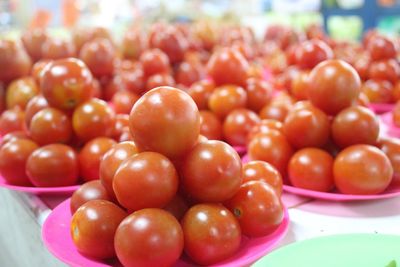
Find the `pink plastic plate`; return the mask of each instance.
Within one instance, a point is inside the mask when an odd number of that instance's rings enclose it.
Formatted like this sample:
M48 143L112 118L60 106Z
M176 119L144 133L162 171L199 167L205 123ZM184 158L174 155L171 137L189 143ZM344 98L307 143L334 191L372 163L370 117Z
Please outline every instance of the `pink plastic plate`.
M393 121L393 117L392 112L388 112L381 115L380 118L383 123L387 128L386 131L387 135L394 137L400 138L400 128L394 125Z
M233 147L240 156L244 156L242 155L246 154L247 150L247 147L245 146L235 146Z
M78 189L80 185L69 186L59 187L37 187L31 186L33 187L23 186L18 186L9 184L4 178L4 177L0 175L0 187L6 188L12 190L30 193L37 194L67 194L72 193Z
M81 255L76 249L70 235L70 222L71 218L70 205L70 199L67 199L54 209L45 222L42 229L42 238L47 249L56 257L67 264L71 266L100 267L113 266L122 266L117 262L107 262L94 260ZM277 243L284 237L287 231L289 223L289 217L286 208L283 222L277 230L271 235L264 237L251 239L243 237L240 249L234 256L214 266L228 266L232 267L249 265L265 255L272 250ZM180 259L175 265L175 267L194 266L188 259Z
M284 185L282 189L286 192L298 195L305 197L307 197L324 200L337 201L351 201L370 200L383 199L395 197L400 195L400 186L389 186L383 193L374 195L356 195L344 194L336 192L321 192L305 189L295 187L288 185ZM247 154L242 158L242 162L245 163L249 162L249 158Z
M376 113L379 114L385 113L390 111L393 110L394 106L394 104L376 103L372 103L367 106Z

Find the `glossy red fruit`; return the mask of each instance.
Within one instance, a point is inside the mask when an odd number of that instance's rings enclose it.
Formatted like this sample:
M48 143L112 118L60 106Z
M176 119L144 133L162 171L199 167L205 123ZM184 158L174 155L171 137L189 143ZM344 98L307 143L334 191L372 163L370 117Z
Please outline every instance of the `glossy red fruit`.
M21 40L23 44L26 51L34 62L39 61L42 57L42 47L49 37L47 31L41 28L36 28L31 30L30 30L23 33L21 37Z
M235 109L241 108L245 108L247 103L247 93L242 87L234 85L226 85L215 88L215 89L210 96L208 102L208 106L210 110L222 119L226 117L229 113Z
M25 128L25 114L20 108L16 107L17 108L7 110L3 112L0 116L0 136L2 136L8 133L16 131L23 131Z
M394 97L393 86L389 81L385 80L374 80L370 79L365 82L362 86L362 92L367 96L368 100L372 103L390 103L394 100L393 97Z
M396 186L400 184L400 140L396 138L386 138L380 141L380 147L381 149L386 155L389 159L393 168L394 173L393 174L393 179L391 183Z
M123 114L129 114L134 104L140 97L136 94L132 93L128 91L118 91L120 92L116 92L112 98L111 102L113 103L113 106L116 113Z
M175 79L177 84L181 84L185 86L190 86L195 82L205 78L205 68L202 64L202 63L195 61L183 61L179 66L176 71L175 74Z
M203 110L199 112L201 121L200 134L206 137L207 139L212 140L221 140L222 138L222 124L220 120L215 114L211 112L206 110Z
M25 77L17 79L10 83L7 89L6 94L6 105L8 109L14 108L16 106L24 110L28 102L35 96L39 93L39 89L34 79L30 77Z
M27 126L28 129L30 125L30 123L34 115L41 110L49 107L47 100L41 95L38 95L34 97L27 103L25 110L25 122Z
M247 94L247 107L252 110L256 112L258 112L267 104L268 104L272 97L272 94L274 89L272 85L261 79L256 78L252 78L247 80L247 84L246 88Z
M159 73L161 74L156 74L149 77L146 83L146 91L159 87L166 86L174 87L176 84L174 79L172 75L165 73Z
M187 92L192 98L196 104L199 110L208 109L208 102L211 95L215 88L215 86L214 82L207 80L201 80L192 84L189 88Z
M143 71L146 77L149 77L155 74L162 73L169 73L170 71L170 64L168 56L164 52L159 49L152 49L144 51L140 56L139 60L142 65Z
M2 69L0 73L0 81L6 84L17 78L28 75L32 64L31 60L25 50L19 42L8 40L0 40L0 66L2 66Z
M106 190L98 179L93 181L89 181L82 185L75 191L71 197L70 206L71 213L74 214L78 208L82 206L84 204L92 200L106 200L111 201L111 199Z
M370 65L368 74L370 79L381 80L385 80L389 81L393 84L397 84L395 83L399 80L400 74L400 66L398 62L394 59L389 59L387 60L383 60L374 62Z
M271 164L264 161L254 160L256 161L251 161L247 163L243 164L243 184L249 181L262 181L268 183L277 193L279 197L282 193L283 182L282 177L278 170Z
M369 53L372 60L374 61L386 59L396 58L397 54L397 48L394 42L386 37L382 36L376 36L378 37L371 38L367 45L367 50Z
M311 69L319 63L323 61L332 59L334 56L332 49L324 42L320 40L314 39L312 40L306 41L302 43L296 48L295 53L295 59L296 63L300 68L305 69Z
M247 141L249 142L259 133L265 133L271 130L276 130L282 133L283 133L283 125L280 121L272 119L265 119L260 121L254 126L253 126L249 133L247 137Z
M235 109L227 115L224 121L223 126L223 134L224 138L227 142L233 146L244 146L247 144L248 136L252 128L260 122L260 119L257 114L250 110L246 109Z

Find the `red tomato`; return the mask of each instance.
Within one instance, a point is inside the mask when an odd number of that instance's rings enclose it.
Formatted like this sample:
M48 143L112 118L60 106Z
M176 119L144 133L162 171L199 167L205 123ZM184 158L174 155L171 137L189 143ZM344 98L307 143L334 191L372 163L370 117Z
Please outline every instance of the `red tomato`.
M127 215L127 213L115 204L105 200L91 200L80 207L72 217L70 230L71 232L72 239L79 252L89 257L101 260L111 258L115 256L114 241L114 237L118 227L123 220Z
M97 137L103 136L108 137L112 136L113 132L113 127L115 123L115 114L113 110L108 105L105 101L98 99L92 99L85 102L76 108L73 114L72 118L73 128L77 136L83 141L87 141Z
M139 59L139 56L144 52L148 45L147 42L146 37L143 33L142 31L134 29L130 30L127 30L124 35L121 46L123 56L126 58L136 60L134 59Z
M241 240L241 230L238 222L233 214L223 206L219 204L199 204L190 208L186 213L181 221L184 237L184 250L189 257L197 264L204 265L210 265L226 259L235 254L235 253L239 248Z
M381 139L380 145L381 143L381 149L386 155L389 159L393 168L394 174L393 172L393 177L392 184L396 185L400 185L400 140L396 138L386 138L382 140Z
M265 119L260 121L256 124L256 125L252 127L249 133L247 139L249 143L258 133L265 133L271 130L276 130L282 133L283 133L283 125L280 121L272 119Z
M76 153L71 147L61 144L50 144L37 149L30 155L26 163L26 172L30 180L35 186L46 187L69 186L76 184L78 180L79 172L78 159Z
M338 146L342 148L352 145L359 144L366 144L375 145L377 141L379 133L379 122L377 117L372 111L367 108L359 106L354 106L345 109L335 116L332 125L332 135L333 139Z
M291 93L295 99L299 100L304 100L308 99L309 78L309 72L301 72L292 80L291 87Z
M86 143L78 155L79 167L81 177L84 181L88 181L95 180L99 179L99 172L100 162L106 152L112 148L116 143L113 139L108 138L104 137L98 137Z
M72 110L83 102L91 98L93 91L92 76L89 70L83 62L77 59L68 58L68 59L55 60L47 65L43 72L40 83L41 90L43 95L51 106L62 109L68 110Z
M162 73L169 73L170 71L170 64L168 56L164 52L159 49L151 49L143 52L140 56L140 63L142 64L143 70L144 73L146 77L149 77L155 74Z
M271 164L276 168L277 168L282 175L286 174L287 165L293 153L293 149L290 144L286 138L283 134L276 130L272 130L265 133L260 133L255 136L250 142L248 146L248 153L250 160L262 160L267 162Z
M393 110L392 111L392 120L395 126L400 127L400 101L398 101L395 106ZM0 118L0 124L1 122L1 116ZM1 126L0 128L1 130Z
M241 86L246 86L247 74L248 68L249 70L249 65L247 61L241 53L235 49L227 48L223 48L213 53L207 65L207 69L208 73L214 81L218 86L226 84L233 84Z
M174 216L163 210L159 209L143 209L133 213L123 220L119 226L115 235L115 248L118 259L125 266L152 266L165 267L172 266L178 260L182 253L184 244L184 240L182 228Z
M362 92L366 95L370 102L375 103L391 103L393 100L393 88L392 84L388 81L384 80L374 80L370 79L372 80L367 80L362 86Z
M393 88L392 92L393 98L393 99L396 103L399 99L400 101L400 81L398 81Z
M247 107L252 110L256 112L258 112L271 100L273 91L274 90L272 86L268 83L264 81L261 79L256 78L252 78L247 80L247 84L246 88L247 94Z
M199 110L206 109L208 108L208 102L211 95L215 88L215 84L211 81L207 80L201 80L192 84L189 88L187 92L192 98L196 104Z
M367 49L370 55L372 60L374 61L386 59L396 58L397 54L397 49L394 42L387 38L383 36L378 36L373 38L369 41L367 45Z
M146 91L148 91L155 88L165 86L169 86L174 87L175 85L175 81L173 77L169 74L163 73L165 74L156 74L149 77L146 83Z
M317 65L311 72L309 78L309 88L308 90L309 98L314 105L324 111L329 115L333 115L337 113L341 110L349 106L357 99L360 92L361 84L360 78L354 68L344 61L338 60L327 60Z
M229 145L221 141L206 141L197 144L185 157L182 168L181 177L181 182L186 193L199 201L208 202L222 202L232 197L237 191L242 181L242 167L240 158L236 151Z
M333 157L324 150L316 148L303 148L295 153L289 161L288 170L289 179L292 185L296 187L317 191L326 192L330 191L334 187L333 170Z
M202 64L198 62L185 61L181 63L176 71L175 75L175 79L178 84L182 84L186 86L190 86L195 82L205 78L205 68Z
M0 81L6 84L17 78L28 75L30 71L32 63L30 58L19 42L15 42L10 40L0 40L0 64L1 68L0 75Z
M24 186L31 186L31 182L26 174L25 169L26 163L29 157L38 147L38 145L32 141L27 139L15 139L17 140L12 140L6 143L0 147L0 173L3 178L9 183L13 185Z
M206 137L207 139L212 140L221 140L222 138L222 124L220 120L215 114L211 112L206 110L199 111L201 124L200 130L200 134Z
M375 147L368 145L353 145L341 151L334 160L334 178L335 184L339 191L345 194L367 195L378 194L384 191L392 181L393 172L393 168L389 159L382 151Z
M315 67L319 63L323 61L332 59L334 56L332 49L323 41L316 39L306 41L302 43L296 48L295 53L295 61L298 66L303 69L311 69Z
M17 79L10 83L7 89L6 94L6 105L8 109L10 109L16 106L20 107L21 109L25 109L26 106L30 99L31 99L39 93L39 89L34 79L30 77L23 78Z
M223 131L224 139L230 144L234 146L244 146L247 144L248 136L252 128L257 125L260 121L260 119L256 113L247 109L236 109L231 112L228 115L225 119L223 125Z
M152 90L143 95L135 104L130 114L130 129L135 143L140 151L153 151L158 152L171 158L176 158L181 156L191 149L196 142L200 131L200 116L196 105L189 95L178 89L167 87L160 87Z
M242 87L234 85L225 85L216 88L212 93L209 98L208 105L210 110L216 114L216 115L222 119L226 117L229 113L235 109L240 108L246 108L247 96L246 91Z
M172 162L167 158L159 153L151 152L143 152L130 157L121 163L115 174L112 182L114 191L119 203L130 211L134 211L146 208L162 208L172 200L177 191L179 182L178 175Z
M17 131L21 131L25 129L25 114L22 110L17 107L16 108L7 110L3 112L0 116L0 136L4 135L11 132Z
M111 100L113 104L114 109L116 113L127 114L129 114L134 104L139 98L139 96L135 94L128 91L120 91L115 93Z
M243 184L233 198L224 203L230 211L235 215L239 222L241 230L243 234L252 237L261 237L273 233L280 225L284 217L284 209L279 196L272 186L262 181L250 181Z
M128 158L138 153L136 145L133 142L128 141L116 144L105 153L100 162L99 174L101 182L111 197L116 198L115 194L112 186L115 173L123 161Z
M44 59L63 59L71 57L76 57L76 49L74 45L71 41L65 40L48 38L42 45L42 51L41 51L43 60Z
M259 117L264 120L265 119L269 119L276 120L282 122L284 121L288 113L290 107L289 106L284 104L280 104L270 103L265 106L261 109L259 113Z
M78 208L82 206L84 204L92 200L106 200L111 201L111 199L106 190L98 179L93 181L90 181L85 183L79 187L80 188L76 190L71 197L70 204L70 209L72 214L74 214Z
M299 108L295 108L290 111L287 116L283 124L283 131L286 136L288 140L294 147L299 148L314 146L319 147L323 146L327 142L330 135L330 122L328 116L321 110L311 105L307 107Z
M385 80L389 81L393 84L394 84L399 80L400 74L400 67L398 62L394 59L390 59L388 60L384 60L378 61L371 63L370 67L369 68L369 77L370 79L381 80Z
M254 160L256 161L251 161L243 165L243 184L249 181L262 181L268 183L276 192L279 197L282 193L283 182L282 177L278 170L272 165L264 161Z
M21 40L27 52L33 61L35 62L41 59L42 57L42 47L49 37L45 29L39 28L34 28L36 29L29 30L24 32L21 37Z
M11 132L3 136L2 137L0 143L0 147L1 147L7 143L14 140L21 139L29 139L28 134L26 132L22 131L13 131L15 132Z
M41 95L37 95L30 100L29 101L26 106L25 111L25 122L28 128L29 128L31 121L34 115L41 110L42 110L49 107L47 100Z
M167 211L173 215L178 221L180 221L189 208L189 205L183 197L178 194L175 195L175 196L163 209Z

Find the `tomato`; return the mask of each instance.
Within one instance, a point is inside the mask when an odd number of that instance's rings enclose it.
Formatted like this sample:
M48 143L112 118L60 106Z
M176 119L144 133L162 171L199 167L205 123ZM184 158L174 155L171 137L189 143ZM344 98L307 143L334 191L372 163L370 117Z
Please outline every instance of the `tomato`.
M209 98L208 105L210 110L216 114L219 118L224 118L233 110L238 108L242 108L246 107L247 97L246 91L242 87L234 85L225 85L216 88L212 93Z
M222 202L232 197L237 191L242 181L242 167L240 158L236 151L229 145L221 141L207 141L199 143L186 155L182 167L181 178L181 182L186 193L199 201L208 202Z
M23 78L17 79L10 83L7 89L6 96L6 103L8 110L16 106L20 107L21 109L25 109L26 106L30 99L37 95L39 93L39 89L36 83L33 78L27 77Z
M200 134L211 140L221 140L222 138L222 124L220 120L215 114L211 112L206 110L203 110L199 112L201 121Z
M298 66L303 69L311 69L319 63L323 61L332 59L334 56L332 49L324 42L320 40L315 39L309 40L302 43L296 48L295 53L295 61Z
M362 80L367 80L368 78L369 67L371 63L370 57L367 55L363 55L356 59L356 60L353 65Z
M33 61L35 62L41 59L42 57L42 47L49 37L47 31L41 28L36 28L31 30L30 30L23 33L21 37L21 40L27 52Z
M287 138L290 143L296 148L300 148L314 146L318 147L322 146L327 142L330 135L330 122L328 117L323 111L311 105L310 106L301 108L295 108L290 111L287 116L283 124L283 131Z
M319 64L310 72L309 79L309 86L308 90L309 98L315 106L321 109L329 115L337 114L339 111L351 105L357 98L360 92L361 84L360 78L354 68L344 61L338 60L328 60Z
M293 186L301 188L316 191L327 192L334 188L333 169L333 157L324 150L316 148L303 148L295 153L289 161L288 170L289 180Z
M388 81L384 80L374 80L370 79L372 80L367 80L362 86L362 92L366 95L370 102L375 103L391 103L393 100L393 88L392 84Z
M41 77L43 73L43 71L47 65L47 64L51 62L52 60L45 59L37 61L32 67L31 72L32 79L33 78L39 85Z
M384 191L392 181L393 172L393 168L389 159L383 152L374 146L366 145L353 145L341 151L335 159L333 168L335 184L339 191L345 194L367 195L378 194Z
M11 132L3 136L2 137L0 143L0 147L1 147L7 143L14 140L21 139L29 139L28 134L26 132L22 131L13 131L15 132Z
M69 186L76 184L78 180L79 172L78 159L76 153L71 147L61 144L50 144L37 149L30 155L26 163L26 172L30 180L35 186L46 187Z
M142 65L144 74L148 77L149 77L155 74L162 73L168 73L171 71L170 68L170 64L168 56L164 52L159 49L151 49L145 51L140 55L140 59L139 60Z
M141 30L132 29L126 31L123 37L121 47L124 58L131 59L139 59L139 56L144 52L148 45L147 42L146 37Z
M386 138L382 140L381 139L380 146L381 144L381 149L386 155L389 159L393 168L394 173L393 174L393 179L391 183L395 185L399 185L400 183L400 140L396 138Z
M43 95L51 106L62 109L68 110L72 110L80 104L92 97L93 91L92 76L89 70L83 62L77 59L70 59L55 60L47 65L43 72L40 83L41 90Z
M393 99L396 103L399 99L400 101L400 81L398 81L394 86L392 91Z
M127 215L127 213L115 204L106 200L92 200L82 205L75 213L72 217L70 230L73 242L80 253L95 259L107 259L115 256L114 239L115 234L120 223L124 220Z
M243 184L233 198L226 202L225 203L226 207L235 215L239 222L242 233L250 237L261 237L273 233L280 225L284 217L284 210L283 205L277 193L272 186L262 181L250 181Z
M78 155L79 166L81 178L85 181L95 180L99 179L99 172L100 162L105 153L113 147L117 143L113 139L105 137L98 137L86 143Z
M214 27L214 24L209 22L210 21L203 20L201 21L194 22L191 30L194 37L198 39L202 47L206 50L211 51L214 46L218 38L217 39L217 34L216 27Z
M120 92L116 92L112 98L111 102L112 102L114 109L116 113L127 114L129 114L134 104L139 98L139 96L135 94L128 91L118 91Z
M280 104L270 103L265 106L261 109L259 113L259 117L262 119L271 119L276 120L282 122L284 121L287 115L289 110L289 106L284 104Z
M298 100L304 100L308 99L308 95L309 79L309 72L301 72L292 80L291 87L291 92L292 96Z
M79 207L88 202L91 200L106 200L111 201L111 199L106 190L98 179L93 181L90 181L85 183L79 187L80 188L76 190L71 197L70 204L70 209L72 214L74 214Z
M245 146L247 143L247 139L250 132L252 128L260 122L260 119L256 113L247 109L236 109L231 112L228 115L225 119L223 125L223 131L224 139L230 144L234 146Z
M241 230L238 222L232 213L222 205L218 204L199 204L190 208L186 213L181 221L184 237L184 250L189 257L197 264L204 265L210 265L216 263L234 255L239 248L241 240Z
M183 155L193 147L197 140L200 130L200 116L196 105L189 95L178 89L170 87L160 87L152 90L143 95L134 105L130 114L130 129L135 143L140 151L153 151L158 152L170 158L177 158Z
M34 115L39 111L49 107L47 100L41 95L38 95L29 100L29 101L26 106L25 111L25 122L29 129L30 123Z
M189 208L189 204L187 202L181 195L177 194L175 196L163 209L167 211L173 215L178 221L180 221Z
M65 40L48 38L42 45L42 51L41 51L43 60L44 59L63 59L76 56L76 49L74 45L71 41Z
M126 129L129 131L129 115L127 114L117 114L115 118L115 122L112 137L117 140Z
M8 40L0 40L0 64L1 68L0 75L0 80L6 84L17 78L28 75L30 71L32 63L30 58L19 42Z
M53 143L68 143L72 136L72 124L70 118L63 112L57 109L53 108L44 108L36 113L32 118L30 123L29 130L32 140L33 140L40 145L45 145Z
M218 86L226 84L234 84L240 86L246 86L247 74L248 68L249 70L249 65L247 61L241 53L235 49L227 48L223 48L213 53L207 65L207 72Z
M140 69L136 69L133 71L122 71L118 73L106 84L104 89L102 93L103 93L103 98L108 101L111 100L114 94L119 91L128 91L138 95L142 94L145 90L145 83L143 71Z
M24 122L25 118L25 114L22 110L17 107L16 108L7 110L3 112L0 116L0 136L1 136L14 131L21 131L25 129L25 124Z
M370 79L381 80L387 80L394 84L399 80L400 74L400 67L398 62L394 59L391 59L387 60L383 60L374 62L370 65L368 74Z
M283 125L280 121L272 119L266 119L259 121L256 125L252 127L247 137L248 142L249 142L259 133L263 133L267 132L272 129L274 130L281 131L279 132L283 133Z
M176 71L175 75L175 79L178 84L182 84L186 86L190 86L191 85L195 82L205 78L205 68L201 63L197 62L183 61L179 66Z
M22 186L31 186L31 183L25 171L26 163L29 157L38 147L38 145L32 141L28 139L15 139L17 140L12 140L6 143L0 147L0 173L5 180L9 183L13 185Z
M400 102L397 102L395 106L392 111L392 120L395 126L400 127ZM1 123L1 119L0 117L0 121ZM1 126L0 128L1 130Z
M352 145L359 144L366 144L375 145L377 141L379 133L379 122L377 117L372 111L367 108L359 106L354 106L345 109L335 116L332 125L332 135L333 139L338 146L342 148Z
M178 260L182 253L184 244L184 240L182 228L174 216L163 210L150 208L152 209L144 209L137 211L130 215L122 221L117 230L115 236L115 248L118 259L125 266L135 267L144 266L156 266L163 267L172 266Z
M284 176L286 172L287 165L293 153L293 149L290 144L286 138L283 134L276 130L270 130L269 132L257 134L250 142L248 146L248 153L250 160L262 160L267 162L271 164L278 169L280 173Z
M196 104L199 110L206 109L208 108L208 102L211 95L215 88L215 86L214 82L207 80L199 80L191 85L188 90L187 92L192 98Z
M169 74L156 74L149 77L146 83L146 91L148 91L155 88L163 86L167 86L174 87L175 85L175 81L173 77Z
M252 110L256 112L259 112L271 99L273 90L274 90L270 84L266 82L261 79L256 78L252 78L247 80L246 93L247 91L247 107Z
M6 105L5 100L6 90L4 85L0 80L0 114L6 109Z
M387 38L383 36L378 36L373 38L369 41L367 45L367 49L369 53L372 60L374 61L386 59L396 58L397 54L397 49L394 42Z
M178 188L178 175L172 162L164 156L155 152L143 152L130 157L122 162L115 174L112 182L114 191L119 203L130 211L134 211L145 208L161 208L170 202L176 193Z
M102 38L104 39L95 39L84 44L81 49L79 54L79 58L86 64L92 73L95 77L110 76L113 74L114 69L114 65L116 57L116 52L114 47L110 40Z
M113 127L112 127L115 123L115 113L108 105L105 101L98 99L92 99L85 102L76 108L73 114L72 118L73 128L76 134L81 140L86 141L90 140L97 137L103 136L108 137L112 136L113 132Z

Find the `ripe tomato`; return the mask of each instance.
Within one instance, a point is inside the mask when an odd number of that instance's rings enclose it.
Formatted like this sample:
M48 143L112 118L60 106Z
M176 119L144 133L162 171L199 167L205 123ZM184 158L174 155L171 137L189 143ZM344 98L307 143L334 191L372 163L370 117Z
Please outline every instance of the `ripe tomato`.
M311 105L299 108L293 108L288 114L283 124L283 131L286 136L288 140L294 147L299 148L314 146L319 147L323 146L327 142L330 135L330 122L328 116L321 110Z
M38 148L38 145L32 141L28 139L16 139L10 141L6 143L0 147L0 173L4 178L7 182L13 185L24 186L31 186L31 183L25 171L25 167L29 156Z
M155 74L162 73L168 73L171 71L170 68L170 64L168 56L164 52L159 49L151 49L145 51L140 55L140 59L139 60L142 65L143 71L146 77L149 77Z
M27 52L33 61L35 62L41 59L42 57L42 47L49 37L45 29L39 28L34 28L36 29L29 30L24 32L21 37L21 40Z
M28 134L26 132L22 131L13 131L15 132L11 132L3 136L2 137L0 143L0 147L1 147L5 144L13 140L22 139L29 139Z
M112 76L114 69L114 65L116 58L116 52L114 47L110 40L103 38L95 39L84 44L81 49L79 54L79 58L86 64L92 73L95 77Z
M292 185L296 187L317 191L326 192L330 191L334 187L333 170L333 157L324 150L316 148L303 148L295 153L289 161L288 170L289 179Z
M10 109L16 106L20 107L21 109L25 109L26 106L30 99L31 99L39 93L39 89L36 83L33 78L26 77L24 78L17 79L10 83L7 89L6 94L6 105L8 109Z
M0 72L0 80L6 84L17 78L28 75L30 71L32 63L30 58L24 49L19 42L8 40L0 40L0 66L2 66L2 70Z
M377 117L372 111L367 108L359 106L353 106L343 110L338 114L335 117L332 124L332 135L333 139L338 146L342 148L352 145L359 144L366 144L375 145L377 141L379 133L379 122Z
M121 205L130 211L134 211L145 208L161 208L170 202L176 193L178 188L178 175L173 164L167 157L155 152L143 152L130 157L122 162L115 174L113 180L113 189L118 200Z
M117 230L115 236L115 248L118 259L125 266L154 266L165 267L172 266L178 260L182 253L184 244L184 240L182 228L174 216L163 210L151 208L152 209L144 209L137 211L130 215L122 221Z
M282 177L278 170L272 165L264 161L254 160L256 161L251 161L243 165L243 184L249 181L262 181L268 183L276 192L279 197L282 193L282 189L283 183Z
M86 143L78 155L79 167L81 177L84 181L88 181L95 180L99 179L99 172L100 162L106 152L112 148L116 143L113 139L105 137L98 137Z
M293 153L293 149L290 144L286 138L283 134L276 130L270 130L269 132L257 134L250 142L248 146L248 153L250 160L262 160L267 162L271 164L278 169L280 173L284 176L286 172L287 165Z
M185 157L182 167L181 178L181 182L186 193L198 200L205 202L222 202L232 197L237 191L242 181L242 167L240 158L236 151L229 145L221 141L206 141L197 144Z
M47 100L41 95L38 95L29 100L29 101L26 106L25 111L25 122L28 128L29 128L31 121L34 115L41 110L42 110L49 107Z
M310 69L314 68L317 64L326 60L331 60L334 56L332 49L323 41L316 39L312 39L314 40L309 40L301 43L300 45L296 47L295 54L295 61L298 66L303 69Z
M259 117L264 120L265 119L271 119L276 120L282 122L284 121L286 117L290 107L286 104L282 104L270 103L265 106L261 109L259 113Z
M121 45L122 53L124 57L125 58L134 60L139 59L139 56L144 52L148 45L147 40L145 35L142 31L135 29L131 29L126 31L123 37L122 43Z
M256 112L258 112L271 100L272 96L273 88L270 84L265 81L261 79L256 78L252 78L247 80L247 84L246 88L247 94L247 107L252 110Z
M291 93L295 99L300 100L304 100L308 99L309 78L309 72L302 72L298 74L300 75L296 75L293 79L291 83Z
M252 127L247 137L247 141L249 142L259 133L263 133L267 132L272 129L280 132L283 133L283 125L280 121L272 119L266 119L259 121L256 125Z
M308 90L309 98L314 105L324 111L329 115L333 115L337 113L341 110L351 105L357 98L360 92L361 84L360 78L354 68L344 61L338 60L327 60L317 65L311 72L309 78L309 88Z
M25 113L19 108L17 107L12 109L6 110L0 115L0 136L2 136L8 133L16 131L21 131L25 129Z
M174 87L176 83L175 82L174 77L169 74L164 73L162 74L156 74L149 77L146 83L146 91L148 91L155 88L163 86L169 86Z
M372 60L374 61L386 59L396 58L397 54L397 50L394 42L387 38L383 36L376 36L369 41L367 45L367 50L369 53Z
M396 103L399 99L400 101L400 81L398 81L394 86L392 91L393 99Z
M385 80L389 81L393 84L394 84L399 80L400 74L400 67L398 62L394 59L387 59L389 60L384 60L378 61L371 63L370 67L369 68L369 77L370 79L381 80Z
M260 119L257 114L250 110L241 108L242 109L236 109L229 113L225 119L223 125L223 131L224 139L230 144L234 146L244 146L247 144L248 136L252 128L260 122Z
M140 151L153 151L158 152L171 158L176 158L181 156L191 149L196 142L200 131L200 116L196 105L189 95L178 89L167 87L160 87L152 90L143 95L135 104L130 114L130 129L135 143Z
M70 209L72 214L74 214L79 207L88 202L91 200L106 200L111 201L111 199L103 185L101 184L100 180L93 180L95 181L90 181L83 184L75 191L71 197L70 204Z
M76 153L71 147L61 144L50 144L37 149L30 155L26 163L26 172L31 182L36 186L45 187L68 186L74 185L78 180L79 172L78 159Z
M72 118L73 128L77 136L83 141L87 141L97 137L103 136L108 137L112 136L113 132L113 127L115 123L115 114L113 110L108 105L105 101L98 99L92 99L85 102L76 108L73 114Z
M393 124L397 126L398 127L400 127L400 102L398 101L392 111L392 118ZM0 118L0 124L1 122L1 116ZM0 128L1 130L1 126Z
M91 200L80 207L72 217L70 230L71 232L72 239L79 252L87 256L97 259L107 259L115 256L114 241L114 237L118 227L123 220L127 215L127 213L115 204L106 200Z
M239 222L241 230L243 234L252 237L261 237L273 233L279 226L283 220L284 214L284 208L277 193L272 186L262 181L250 181L241 185L240 189L234 196L234 197L225 203L226 207L235 215Z
M391 103L393 100L393 88L392 84L388 81L384 80L374 80L370 79L372 80L367 80L362 86L362 92L366 95L370 102L375 103Z
M215 88L215 86L214 82L207 80L199 80L191 85L188 90L187 92L192 98L196 104L199 110L207 109L208 107L208 102L211 95Z
M235 217L230 211L220 204L199 204L191 207L186 213L181 221L184 237L184 250L189 257L197 264L204 265L211 265L232 256L239 248L241 240L241 230L238 222Z
M205 78L205 68L202 64L202 63L195 61L183 61L179 66L176 71L175 74L175 79L177 83L177 84L181 84L186 86L190 86L195 82Z
M381 150L384 152L389 159L393 168L394 174L393 172L393 177L392 184L396 185L400 185L400 140L396 138L386 138L382 140L381 139L380 144Z
M181 195L177 194L175 196L163 209L169 212L170 213L179 221L181 220L186 212L189 208L189 204L187 202Z
M43 60L44 59L54 59L52 60L61 59L65 59L71 57L76 57L76 49L74 45L71 41L67 40L56 39L48 38L42 45L42 51L41 51Z
M72 124L70 118L63 112L57 109L53 108L44 108L36 113L32 118L29 128L30 135L33 140L40 145L45 145L53 143L68 143L72 136Z
M221 49L213 53L207 65L207 72L218 86L226 84L234 84L240 86L246 86L247 74L248 68L249 70L249 65L247 61L241 53L235 49L227 48L221 48Z
M129 91L118 91L120 92L116 92L112 98L111 102L112 102L114 109L116 113L127 114L129 114L134 104L139 98L139 96Z
M212 140L221 140L222 138L222 124L220 120L215 114L211 112L206 110L199 111L201 124L200 129L200 134L206 137L207 139Z
M334 178L335 184L339 191L345 194L367 195L378 194L384 191L392 181L393 172L393 168L389 159L383 152L374 146L366 145L353 145L341 151L334 160Z
M208 105L210 110L216 114L216 115L222 119L226 117L229 113L235 109L240 108L246 108L247 96L246 91L242 87L234 85L225 85L216 88L212 93L209 98Z
M32 66L31 73L32 78L38 83L36 84L40 84L40 80L43 73L43 71L47 65L47 64L51 62L52 60L43 59L43 60L38 61Z
M51 106L62 109L68 110L72 110L80 104L87 100L92 96L93 92L92 76L89 70L83 62L77 59L68 58L70 59L66 59L56 60L48 64L43 71L40 83L41 90L43 95Z

